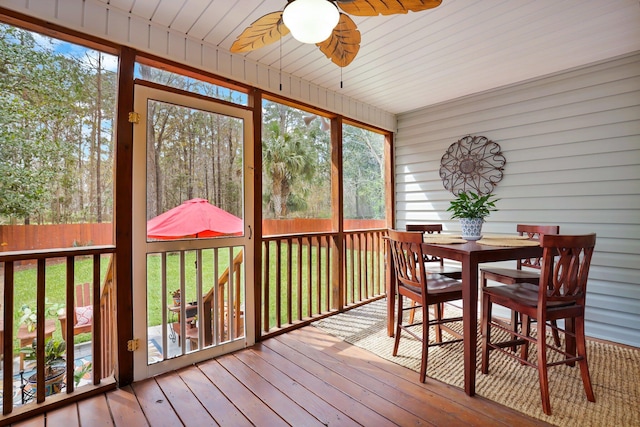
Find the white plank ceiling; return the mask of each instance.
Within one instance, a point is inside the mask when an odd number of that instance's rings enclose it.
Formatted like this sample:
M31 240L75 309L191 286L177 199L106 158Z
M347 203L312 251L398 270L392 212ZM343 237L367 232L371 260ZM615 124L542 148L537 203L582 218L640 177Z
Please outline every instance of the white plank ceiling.
M467 95L484 91L640 50L640 2L636 0L443 0L442 5L434 9L403 15L368 17L352 17L363 35L359 54L349 66L341 69L328 60L315 46L299 43L288 34L282 41L246 54L247 58L394 114L400 113ZM109 6L171 29L227 51L244 28L263 15L285 8L286 0L99 0Z

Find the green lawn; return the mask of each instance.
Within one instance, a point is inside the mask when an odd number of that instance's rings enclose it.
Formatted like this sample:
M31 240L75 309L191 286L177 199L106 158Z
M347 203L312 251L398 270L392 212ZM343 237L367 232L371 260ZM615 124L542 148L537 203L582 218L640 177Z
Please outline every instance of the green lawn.
M171 292L180 288L180 253L168 253L166 257L166 292L162 291L162 279L161 256L155 254L147 256L147 302L148 326L161 325L163 308L162 298L165 294L168 305L172 303ZM217 280L215 277L220 277L229 265L229 252L228 248L217 250L218 271L216 276L214 264L216 254L213 249L202 250L202 259L200 267L202 276L202 294L206 294ZM184 266L185 296L182 300L188 302L197 301L197 296L196 278L199 271L196 265L196 251L185 251L184 256ZM233 258L240 252L242 248L233 248Z
M26 305L36 311L36 291L37 269L35 265L31 265L18 267L15 272L14 281L15 285L14 298L14 338L20 325L20 320L22 316L22 306ZM54 261L47 262L45 273L45 297L49 307L56 305L63 307L65 300L66 264L64 260ZM74 265L75 283L92 282L93 272L93 257L76 258ZM101 281L104 279L109 261L108 255L101 258ZM89 334L83 334L76 337L76 342L82 342L90 340ZM55 339L62 339L59 322L53 335ZM57 315L53 313L46 313L47 318L57 319ZM15 346L19 345L15 340Z

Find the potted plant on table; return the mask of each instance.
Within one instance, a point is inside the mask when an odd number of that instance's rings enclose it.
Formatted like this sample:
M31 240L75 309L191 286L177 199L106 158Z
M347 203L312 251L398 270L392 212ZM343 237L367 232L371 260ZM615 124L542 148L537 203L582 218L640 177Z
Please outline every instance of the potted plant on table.
M32 332L35 331L37 322L37 314L36 310L32 310L28 304L22 304L21 309L22 315L19 321L20 324L24 324L28 332ZM64 304L55 303L51 303L47 300L44 304L47 306L46 311L46 315L49 316L61 315L64 314Z
M485 195L481 195L470 191L468 192L459 192L455 199L451 201L447 211L452 212L452 219L456 218L460 219L462 234L462 238L466 240L478 240L482 237L481 232L483 222L485 217L489 216L490 212L497 211L495 204L500 199L495 199L494 195L490 193Z

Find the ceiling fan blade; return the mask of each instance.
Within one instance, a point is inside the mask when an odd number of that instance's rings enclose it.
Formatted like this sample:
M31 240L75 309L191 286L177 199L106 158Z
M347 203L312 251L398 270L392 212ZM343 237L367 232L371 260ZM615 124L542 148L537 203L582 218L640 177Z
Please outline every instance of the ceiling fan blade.
M339 22L334 29L331 36L323 42L317 45L324 54L333 62L340 67L344 67L350 64L355 58L359 50L361 38L360 32L358 30L354 21L346 14L340 13L340 18Z
M290 32L284 24L282 20L282 11L278 11L263 16L256 20L239 35L229 50L234 53L252 51L270 44L277 41Z
M343 11L356 16L375 16L382 15L405 14L409 11L417 12L437 7L442 3L442 0L352 0L335 0L336 3Z

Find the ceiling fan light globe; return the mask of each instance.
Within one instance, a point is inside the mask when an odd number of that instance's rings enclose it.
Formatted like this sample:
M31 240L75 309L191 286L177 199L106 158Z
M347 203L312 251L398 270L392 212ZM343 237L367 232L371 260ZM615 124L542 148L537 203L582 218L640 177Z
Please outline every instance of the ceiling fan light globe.
M339 12L335 4L327 0L295 0L287 4L283 12L283 19L284 23L295 39L303 43L316 44L328 39L339 20Z

